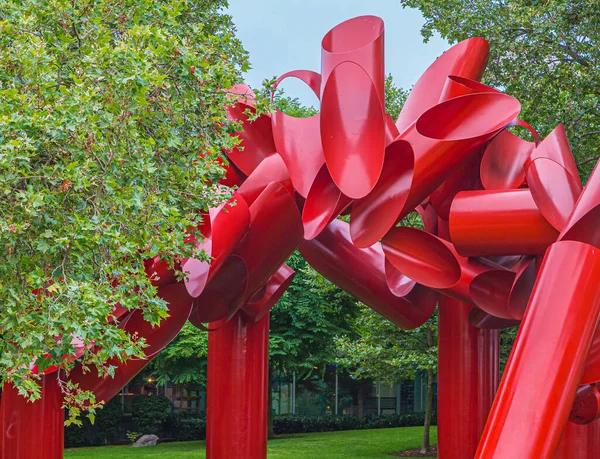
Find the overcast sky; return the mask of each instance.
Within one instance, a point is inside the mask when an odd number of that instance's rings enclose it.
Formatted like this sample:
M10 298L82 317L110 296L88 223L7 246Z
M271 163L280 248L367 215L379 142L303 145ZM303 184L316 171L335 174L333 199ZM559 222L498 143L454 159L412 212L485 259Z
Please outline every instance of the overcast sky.
M386 73L392 73L396 84L409 90L421 74L449 45L437 35L424 44L420 31L424 21L419 11L402 8L399 0L270 0L230 0L229 11L238 30L238 36L249 53L252 69L246 74L246 82L253 87L259 86L264 79L280 75L290 70L305 69L320 71L320 45L322 37L335 25L347 19L362 15L377 15L385 21ZM298 97L306 104L318 106L316 98L298 79L288 79L281 84L287 95Z

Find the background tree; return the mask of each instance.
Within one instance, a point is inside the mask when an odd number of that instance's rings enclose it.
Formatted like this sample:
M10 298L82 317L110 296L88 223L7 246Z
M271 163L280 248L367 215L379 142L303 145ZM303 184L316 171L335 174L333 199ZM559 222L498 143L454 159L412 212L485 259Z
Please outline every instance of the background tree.
M72 366L61 357L73 353L72 337L77 337L90 347L81 360L111 373L104 363L111 357L143 356L144 340L131 337L108 321L116 302L129 309L142 308L146 319L156 324L166 313L165 305L147 279L142 260L160 253L171 265L192 252L191 246L184 243L184 231L197 226L200 211L221 198L215 186L223 171L217 160L221 150L232 147L237 141L228 134L239 128L227 121L224 106L229 98L224 90L241 81L240 73L248 67L247 56L236 36L230 17L222 13L226 0L140 0L55 1L32 0L1 2L0 15L0 257L0 376L2 383L10 382L34 399L40 394L30 366L35 361L42 370L52 365Z
M295 252L286 263L297 272L294 280L282 298L273 309L271 316L269 357L269 374L276 370L281 374L291 375L295 373L297 377L306 379L315 374L324 375L326 366L335 362L336 354L335 338L350 333L359 311L356 300L324 279L309 266L299 253ZM272 436L272 394L269 390L269 428Z
M412 330L403 330L387 320L382 320L381 316L364 306L355 329L358 334L358 339L345 336L337 339L338 353L338 363L345 368L357 379L371 378L378 381L385 381L393 384L406 379L414 379L416 372L420 371L427 374L427 395L425 415L424 434L422 444L423 453L430 449L430 429L433 404L435 377L437 370L437 314L433 315L424 325Z
M152 360L144 372L156 379L157 384L163 384L170 382L177 384L193 384L198 385L204 390L206 389L208 358L208 332L199 329L188 322L174 340Z
M585 180L599 157L600 120L598 116L600 89L600 24L597 19L600 14L600 3L594 0L554 0L542 1L520 0L474 0L467 2L456 0L401 0L402 5L420 9L426 21L422 33L426 41L436 31L452 43L471 37L480 36L488 40L491 47L490 61L484 76L484 82L505 91L519 99L523 106L522 117L529 122L544 136L560 122L564 122L581 174Z

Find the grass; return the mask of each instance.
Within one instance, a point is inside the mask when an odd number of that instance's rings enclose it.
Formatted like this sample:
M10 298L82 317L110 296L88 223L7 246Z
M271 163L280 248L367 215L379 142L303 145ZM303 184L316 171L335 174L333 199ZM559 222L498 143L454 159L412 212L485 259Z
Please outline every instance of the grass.
M320 433L300 434L270 441L268 447L268 459L361 459L384 458L391 459L390 453L398 451L420 447L423 427L408 427L403 428L364 430ZM127 458L182 459L197 459L205 457L205 442L181 442L161 444L155 447L139 448L116 446L83 448L66 450L64 459L104 459ZM436 439L436 431L434 426L431 433L432 439Z

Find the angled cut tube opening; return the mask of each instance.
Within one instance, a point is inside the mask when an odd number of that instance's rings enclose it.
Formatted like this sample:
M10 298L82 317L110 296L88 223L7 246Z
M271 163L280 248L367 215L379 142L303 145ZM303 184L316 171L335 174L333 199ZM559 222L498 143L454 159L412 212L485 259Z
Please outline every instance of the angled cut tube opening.
M383 249L386 257L395 268L416 282L425 286L438 289L445 289L454 286L461 277L461 268L454 254L440 239L426 232L411 227L397 227L388 233L382 240Z

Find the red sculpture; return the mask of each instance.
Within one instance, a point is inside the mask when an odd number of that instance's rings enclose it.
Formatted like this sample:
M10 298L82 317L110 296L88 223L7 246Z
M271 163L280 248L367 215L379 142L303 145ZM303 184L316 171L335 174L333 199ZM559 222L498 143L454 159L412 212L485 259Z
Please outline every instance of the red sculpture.
M320 113L308 118L294 118L277 110L250 123L245 111L253 110L251 90L242 85L232 89L241 99L227 110L231 119L242 122L241 147L229 153L224 187L239 186L226 206L208 211L201 229L204 241L188 240L213 258L211 263L189 258L181 263L186 278L179 282L159 256L146 261L146 270L162 298L168 301L170 317L153 329L139 313L114 306L120 328L147 338L146 360L117 361L114 379L75 367L68 379L95 393L98 400L108 400L176 336L187 320L209 331L209 358L207 458L265 459L269 311L293 280L294 272L283 263L296 248L318 272L397 325L409 329L424 324L439 304L439 455L442 459L493 458L596 458L600 452L600 334L597 329L600 312L600 171L598 167L583 188L562 124L543 139L519 116L520 104L516 99L479 82L489 56L488 44L479 37L458 43L436 60L415 85L397 121L385 113L384 72L384 23L377 17L363 15L334 27L322 40L322 73L306 70L291 71L277 79L276 86L289 77L301 79L320 98ZM0 459L62 458L62 423L61 394L53 368L42 377L43 399L30 405L9 386L4 387L0 412ZM520 329L501 382L499 378L499 329L520 324ZM424 230L399 225L411 211L421 214ZM507 129L522 125L531 133L532 141L521 139ZM29 428L34 421L39 439L31 442ZM350 224L336 218L349 214Z

